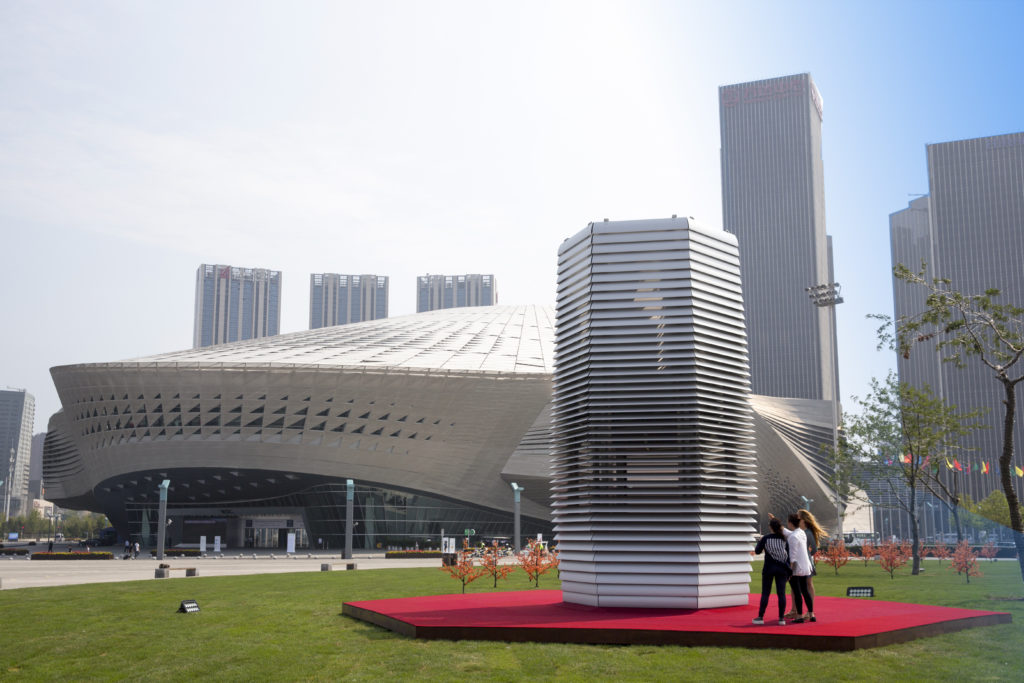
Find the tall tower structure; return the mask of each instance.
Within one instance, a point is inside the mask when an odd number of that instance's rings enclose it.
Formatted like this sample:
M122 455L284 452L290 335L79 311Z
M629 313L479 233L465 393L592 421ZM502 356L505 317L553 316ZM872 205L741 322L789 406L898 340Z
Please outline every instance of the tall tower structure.
M417 277L417 312L468 306L489 306L498 304L496 278L491 274L441 275L428 275Z
M388 318L389 277L385 276L369 275L345 275L333 273L323 273L310 275L310 329L384 318Z
M32 436L34 424L34 397L24 389L10 389L0 390L0 479L4 483L0 487L0 512L9 517L27 514L31 508L30 487L29 489Z
M738 237L742 273L753 394L824 400L837 400L835 327L830 310L813 306L805 288L833 282L831 248L825 229L823 170L821 147L822 99L808 73L725 86L719 88L723 209L723 228Z
M552 509L559 548L563 598L566 602L600 606L702 608L747 604L751 538L755 528L756 468L737 239L724 231L703 228L686 218L593 223L561 244L559 252L552 445Z
M193 348L275 335L279 333L281 304L281 272L267 269L234 267L220 264L214 265L203 264L198 268L196 277L195 316Z
M996 287L1002 294L996 301L1024 307L1024 273L1020 270L1024 256L1024 132L926 145L930 195L913 200L907 208L890 215L890 224L893 266L901 263L915 271L925 262L928 277L948 278L956 290L977 294ZM961 410L987 409L981 420L992 428L974 431L963 444L972 449L967 457L976 466L964 474L961 489L978 501L1000 486L994 464L1001 450L1003 405L1001 388L988 369L973 361L961 369L943 362L932 345L915 349L909 359L898 358L900 380L919 386L927 383L936 394ZM911 316L922 311L925 299L920 289L894 280L894 316ZM1014 442L1019 444L1024 436L1024 407L1018 402ZM1024 496L1024 479L1013 477L1019 495ZM990 465L988 474L976 470L982 460Z

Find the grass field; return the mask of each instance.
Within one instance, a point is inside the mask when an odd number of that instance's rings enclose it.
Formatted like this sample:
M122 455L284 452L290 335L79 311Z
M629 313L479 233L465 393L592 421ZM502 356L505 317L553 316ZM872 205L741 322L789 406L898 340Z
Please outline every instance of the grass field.
M954 572L928 561L926 574L913 578L905 568L893 580L874 564L866 568L859 562L842 567L837 578L826 565L815 580L817 594L843 596L848 585L873 585L878 599L1012 612L1014 624L974 629L899 645L848 653L661 646L607 646L411 640L341 615L342 601L459 592L459 584L437 569L390 569L369 571L198 578L0 591L0 680L182 680L191 678L244 681L291 680L440 680L467 681L560 680L564 681L795 680L1021 680L1024 676L1024 587L1015 561L983 562L984 575L967 584ZM531 590L521 571L498 585L500 590ZM202 611L195 614L175 614L181 599L197 599ZM467 593L493 590L485 578L469 585ZM557 588L557 578L544 576L540 588ZM752 577L759 583L759 563Z

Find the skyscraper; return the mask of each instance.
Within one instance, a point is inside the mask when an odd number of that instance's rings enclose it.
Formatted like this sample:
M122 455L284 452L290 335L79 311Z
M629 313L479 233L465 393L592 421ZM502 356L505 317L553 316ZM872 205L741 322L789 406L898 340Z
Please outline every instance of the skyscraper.
M281 271L203 264L197 269L196 284L194 338L193 349L228 342L271 336L279 333L281 300Z
M493 275L470 274L464 275L428 275L417 277L417 312L468 306L489 306L498 304L498 298L496 281Z
M0 390L0 479L3 483L0 487L0 500L3 506L0 512L7 516L16 516L28 513L31 508L31 501L29 488L32 433L34 425L34 397L25 390L10 389Z
M893 266L901 263L916 271L926 262L926 277L949 278L954 289L968 293L982 293L992 287L1002 291L997 301L1024 307L1024 132L934 144L926 146L930 195L911 201L908 208L891 214L890 223ZM968 362L963 370L942 362L933 345L914 349L909 359L898 358L900 379L916 386L928 384L936 394L962 411L980 408L988 410L982 420L992 427L974 432L964 444L973 450L966 455L973 471L963 474L963 489L977 501L999 486L994 464L1001 450L1003 405L1001 388L991 371L976 362ZM913 316L924 308L923 290L894 279L894 316ZM1014 441L1019 445L1024 434L1024 406L1018 401ZM1013 477L1020 495L1024 494L1021 477ZM975 471L983 461L989 464L989 473Z
M344 275L332 273L310 275L310 319L309 328L314 329L348 323L387 318L388 313L389 280L388 276L366 275Z
M831 247L825 229L823 170L821 151L822 100L809 74L796 75L725 86L719 89L723 207L723 228L738 237L741 263L753 393L774 396L830 400L839 394L834 386L835 328L832 311L812 305L805 288L832 282Z

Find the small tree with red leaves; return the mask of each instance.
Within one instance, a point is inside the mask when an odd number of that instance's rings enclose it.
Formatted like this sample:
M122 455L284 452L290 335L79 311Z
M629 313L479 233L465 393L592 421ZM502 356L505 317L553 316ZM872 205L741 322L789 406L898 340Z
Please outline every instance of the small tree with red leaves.
M824 562L834 567L835 573L838 576L838 569L848 563L849 559L849 554L843 539L837 539L830 542L824 552L820 551L817 554Z
M980 555L985 558L991 561L996 561L997 549L993 541L988 541L980 550Z
M971 576L982 576L977 563L977 554L972 551L967 541L963 540L957 546L952 556L950 567L952 569L956 569L958 573L965 574L967 584Z
M499 565L499 549L497 541L493 541L491 547L487 548L481 559L481 567L483 576L491 575L493 579L493 587L497 588L497 580L505 578L516 569L510 565Z
M877 551L879 565L886 571L890 573L890 578L893 579L896 569L906 564L909 558L909 554L905 552L904 543L895 543L891 540L885 542L878 547Z
M931 553L939 562L940 567L942 561L951 558L951 549L941 540L935 543L931 549Z
M877 553L877 549L874 543L868 540L862 541L860 546L861 554L865 567L867 567L869 562L874 558Z
M558 551L548 551L543 544L530 538L528 549L517 556L520 565L526 573L529 580L539 587L539 577L551 569L559 566Z
M481 567L475 567L470 552L464 549L456 554L457 560L455 564L442 566L441 570L447 572L451 577L460 581L462 585L462 592L464 595L466 585L488 573Z

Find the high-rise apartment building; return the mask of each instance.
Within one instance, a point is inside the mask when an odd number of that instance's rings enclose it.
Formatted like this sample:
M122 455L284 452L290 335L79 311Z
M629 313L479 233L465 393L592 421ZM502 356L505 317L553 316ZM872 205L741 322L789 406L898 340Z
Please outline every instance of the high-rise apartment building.
M889 216L893 266L901 263L916 271L926 263L926 277L948 278L955 290L978 294L995 287L1002 293L997 301L1024 307L1024 132L927 145L927 157L930 195L911 201L908 207ZM991 428L974 432L964 443L970 450L961 455L972 471L964 471L960 488L977 501L1000 486L994 465L1002 447L1003 391L990 370L970 360L962 370L942 361L933 346L923 345L913 350L909 358L897 358L900 379L916 386L928 384L936 394L962 411L981 408L987 411L983 419ZM894 311L896 318L917 314L925 307L923 290L894 279ZM1024 402L1018 401L1014 442L1019 444L1024 436ZM1019 495L1024 495L1023 479L1013 476ZM982 463L987 463L989 472L978 471Z
M281 302L281 272L267 269L234 267L227 265L213 265L203 264L198 268L196 278L195 319L193 349L223 343L270 336L279 334Z
M0 480L4 481L0 487L0 512L7 516L15 516L27 514L31 507L31 500L29 487L32 435L34 424L34 397L25 390L7 388L0 391Z
M719 89L723 207L723 228L738 237L741 263L753 393L774 396L826 400L839 397L835 369L836 355L834 309L814 306L805 288L833 282L831 247L825 228L823 169L821 150L822 100L809 74L796 75L725 86Z
M310 317L309 328L314 329L348 323L387 318L388 314L389 280L388 276L368 275L345 275L332 273L310 275Z
M444 275L428 275L417 277L417 312L421 312L468 306L489 306L498 304L498 295L495 277L490 274Z

